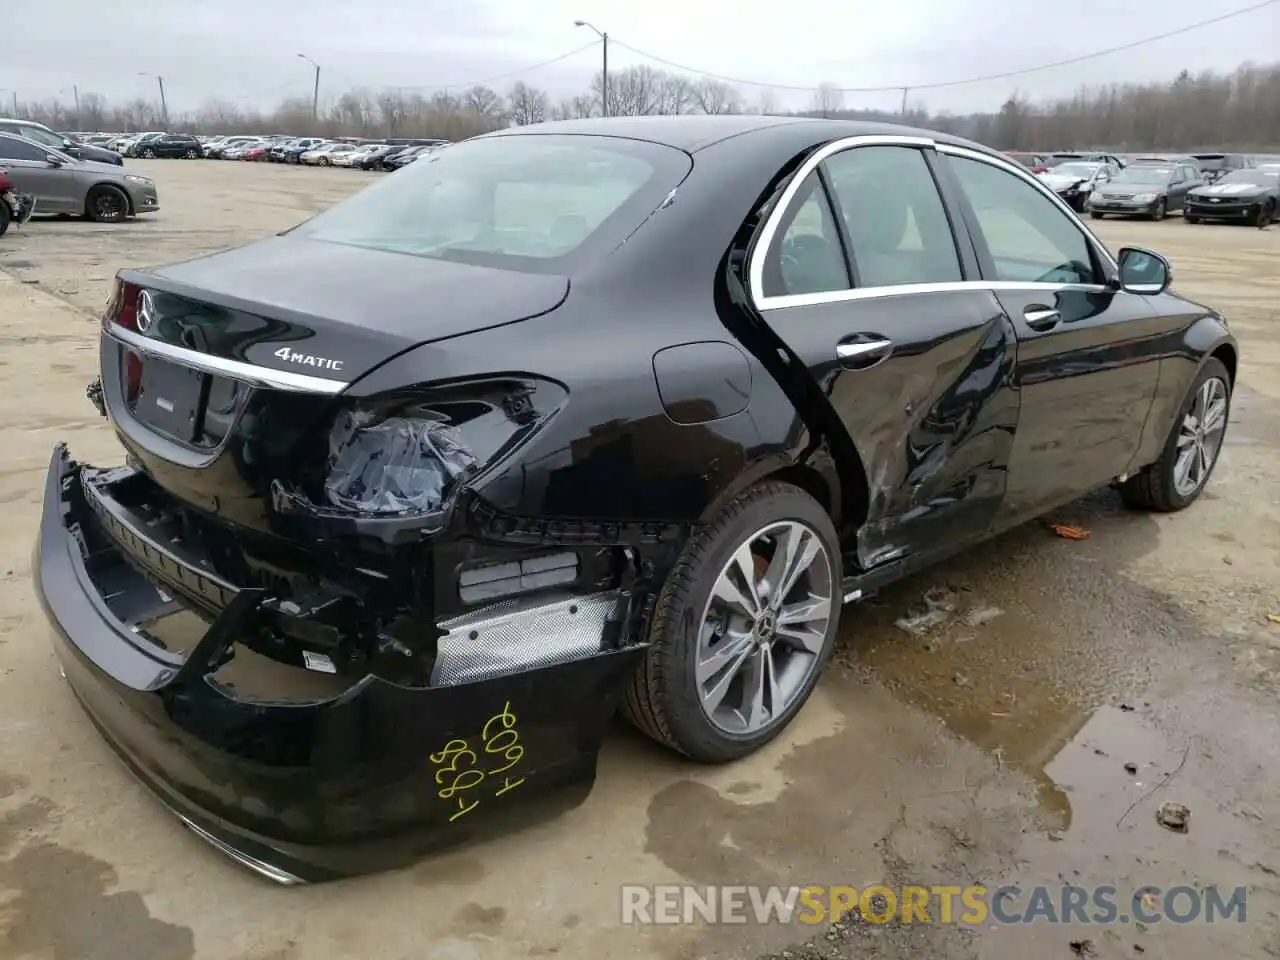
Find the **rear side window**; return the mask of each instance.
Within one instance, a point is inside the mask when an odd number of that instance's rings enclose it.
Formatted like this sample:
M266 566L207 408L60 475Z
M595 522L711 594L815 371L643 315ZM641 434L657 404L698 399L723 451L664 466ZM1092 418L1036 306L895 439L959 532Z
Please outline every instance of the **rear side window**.
M685 152L653 143L606 137L558 135L511 135L480 138L426 155L402 170L302 225L297 231L301 236L406 254L544 272L563 269L567 260L587 251L589 242L610 250L640 224L686 176L692 163Z
M825 163L849 239L857 286L862 288L922 283L954 282L964 279L954 238L938 189L922 152L915 148L891 146L857 147L831 157Z
M0 138L0 159L39 161L45 159L45 151L34 144L21 140L9 138Z
M960 157L947 157L948 162L973 210L980 236L988 250L995 269L995 280L1016 282L1097 283L1097 273L1091 246L1073 218L1039 190L1016 175L992 164Z
M818 175L811 172L803 182L780 223L764 262L762 287L764 296L768 297L840 291L850 289L849 274L836 220Z

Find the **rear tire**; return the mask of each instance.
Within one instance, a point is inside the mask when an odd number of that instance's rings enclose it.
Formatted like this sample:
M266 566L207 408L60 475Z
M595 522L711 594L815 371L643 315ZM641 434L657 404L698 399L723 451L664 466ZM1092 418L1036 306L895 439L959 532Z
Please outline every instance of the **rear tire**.
M4 236L10 225L12 218L11 212L7 203L2 199L0 199L0 237Z
M1166 512L1182 510L1195 501L1203 491L1219 458L1230 413L1231 381L1224 363L1212 357L1203 366L1188 392L1159 459L1119 485L1123 500L1131 507Z
M1269 225L1274 218L1275 210L1273 203L1269 201L1261 206L1254 225L1260 229Z
M1164 220L1167 214L1167 205L1165 200L1161 197L1156 203L1149 215L1149 219L1153 221L1159 222Z
M728 762L753 752L782 732L806 702L832 652L838 627L841 600L840 553L836 530L824 508L803 490L782 482L767 482L743 492L692 536L658 596L649 633L650 645L623 698L623 714L645 734L695 760L708 763ZM784 570L783 555L800 558ZM782 585L780 590L769 589L770 578Z
M185 156L188 159L198 159L198 153L195 149L190 149L186 151Z
M1091 211L1090 214L1091 219L1096 220L1100 220L1104 218L1104 214L1096 211Z
M1185 219L1187 223L1192 224L1199 224L1202 222L1200 217L1194 216L1186 216Z
M154 159L156 155L153 149L149 148L145 150L141 154L143 158Z

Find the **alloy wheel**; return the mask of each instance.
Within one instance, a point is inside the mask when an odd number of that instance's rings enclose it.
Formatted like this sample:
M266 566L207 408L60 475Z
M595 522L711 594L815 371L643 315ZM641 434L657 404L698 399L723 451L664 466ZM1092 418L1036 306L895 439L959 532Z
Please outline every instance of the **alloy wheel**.
M1175 460L1173 478L1174 488L1179 497L1188 498L1195 494L1206 482L1220 452L1225 432L1228 405L1226 384L1219 377L1210 377L1200 386L1188 411L1184 416L1177 441L1178 454Z
M820 664L832 611L834 575L832 559L817 532L800 521L778 521L758 531L736 549L716 579L702 617L697 646L696 682L701 705L711 723L724 732L740 735L756 733L779 721L808 686L809 679Z
M103 189L96 194L93 200L93 207L96 218L103 222L115 222L125 219L127 212L127 202L122 195L112 189Z

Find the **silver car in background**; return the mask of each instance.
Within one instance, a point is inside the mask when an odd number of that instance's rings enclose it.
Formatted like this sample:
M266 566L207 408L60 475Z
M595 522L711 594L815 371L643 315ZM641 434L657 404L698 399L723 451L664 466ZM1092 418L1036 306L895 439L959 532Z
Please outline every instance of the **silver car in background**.
M17 190L34 196L39 214L62 213L86 216L98 222L120 222L134 215L159 210L158 195L153 181L114 165L74 159L68 155L18 136L0 133L0 166L6 168Z

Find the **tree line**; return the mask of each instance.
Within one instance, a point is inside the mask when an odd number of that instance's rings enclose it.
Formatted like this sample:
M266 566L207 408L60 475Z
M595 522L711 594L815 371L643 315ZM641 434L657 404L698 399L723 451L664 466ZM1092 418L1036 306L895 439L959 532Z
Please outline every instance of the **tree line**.
M1087 147L1117 151L1227 149L1268 152L1280 148L1280 63L1260 66L1247 63L1230 73L1181 73L1167 82L1081 87L1072 97L1038 102L1016 91L995 111L961 115L930 111L924 102L910 102L902 113L852 108L836 84L820 83L804 110L782 110L769 89L748 95L734 86L709 78L693 78L640 64L609 72L608 115L711 114L749 113L897 121L965 136L999 149L1057 149ZM82 93L75 104L56 99L16 105L20 117L38 120L59 131L127 131L163 129L191 132L375 137L426 137L458 140L511 125L527 125L550 120L600 116L602 105L602 78L598 72L588 90L556 101L547 91L519 80L503 93L486 86L426 94L403 88L349 91L324 104L313 118L311 98L287 98L271 110L248 110L228 102L212 100L193 112L163 116L160 103L142 98L114 105L96 93Z

